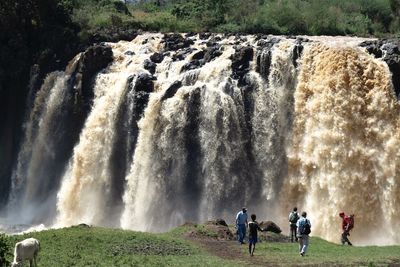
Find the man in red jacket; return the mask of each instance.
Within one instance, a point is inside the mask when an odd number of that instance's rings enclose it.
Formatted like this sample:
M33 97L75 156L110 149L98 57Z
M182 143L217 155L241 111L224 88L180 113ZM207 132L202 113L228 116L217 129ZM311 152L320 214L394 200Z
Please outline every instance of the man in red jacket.
M350 216L346 216L344 212L340 212L339 215L342 219L342 227L343 233L342 231L341 241L343 245L347 242L351 247L352 245L353 244L349 241L348 236L350 235L349 231L353 228L354 224L354 218L353 220L354 215L352 213Z

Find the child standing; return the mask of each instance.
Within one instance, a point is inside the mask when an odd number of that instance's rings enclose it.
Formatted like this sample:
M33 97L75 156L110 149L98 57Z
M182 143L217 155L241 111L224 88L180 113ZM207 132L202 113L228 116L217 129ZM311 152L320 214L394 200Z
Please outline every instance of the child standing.
M251 218L252 221L248 223L249 231L249 253L252 257L254 255L255 247L256 244L258 240L257 239L257 231L263 231L259 226L257 222L256 221L256 215L252 213Z

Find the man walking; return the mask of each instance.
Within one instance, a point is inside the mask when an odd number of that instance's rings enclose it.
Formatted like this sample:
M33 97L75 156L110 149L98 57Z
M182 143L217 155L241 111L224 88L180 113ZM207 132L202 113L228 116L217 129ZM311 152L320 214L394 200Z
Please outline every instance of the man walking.
M290 234L291 242L294 242L294 239L297 243L298 242L297 233L297 224L296 226L298 219L299 221L299 216L297 212L297 207L294 207L292 211L293 212L290 212L289 216L290 230Z
M307 250L309 243L309 235L311 232L311 225L310 221L305 217L307 217L307 213L306 212L302 212L301 217L297 222L298 235L299 243L299 251L301 256L304 256Z
M238 232L238 240L240 244L244 244L244 240L246 233L246 228L248 223L247 218L247 210L244 206L242 209L242 210L237 213L236 220L236 228Z
M342 229L341 242L343 246L346 243L348 243L348 245L352 246L352 244L348 238L349 235L350 237L350 231L354 226L354 214L349 215L351 216L346 216L344 212L340 212L339 215L342 219Z

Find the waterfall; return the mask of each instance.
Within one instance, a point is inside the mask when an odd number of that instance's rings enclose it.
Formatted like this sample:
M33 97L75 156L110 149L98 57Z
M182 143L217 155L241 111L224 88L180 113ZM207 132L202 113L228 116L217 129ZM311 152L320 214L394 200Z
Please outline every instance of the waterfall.
M85 65L97 60L100 50L93 49L93 56L77 55L65 72L53 72L47 76L32 102L32 108L24 125L24 136L12 178L12 189L5 219L31 225L44 223L48 226L62 227L82 223L144 231L165 231L189 221L200 223L220 217L233 224L235 213L244 205L261 220L271 220L279 224L284 232L288 231L287 215L294 206L307 212L312 223L312 234L339 243L341 224L338 212L354 213L356 225L352 233L352 241L361 244L399 244L400 236L394 227L400 222L400 153L398 149L400 141L399 103L395 96L390 70L384 58L376 58L359 46L363 39L344 37L308 37L290 38L270 36L227 36L215 34L210 36L142 33L131 41L104 44L112 53L112 62L97 66L89 76L84 76ZM381 229L379 235L375 234L377 227Z
M113 148L117 134L115 130L119 106L125 101L122 97L126 95L126 90L130 89L127 82L132 74L142 70L142 63L151 51L148 47L140 45L142 41L139 37L132 46L133 52L127 52L127 47L122 43L114 46L114 62L104 71L97 75L94 87L94 100L92 109L86 121L79 138L79 143L75 146L72 158L62 180L62 184L58 194L57 209L59 213L55 224L62 226L82 222L90 224L115 225L118 218L108 216L110 212L117 207L113 207L112 195L115 190L112 186L112 171L110 158L113 154ZM135 53L141 53L141 56L133 57ZM136 79L130 81L135 84Z
M352 235L358 242L389 243L399 243L399 238L394 228L399 219L398 207L400 199L399 190L400 175L399 168L400 153L397 149L400 141L399 105L394 94L388 69L384 63L357 49L342 47L333 47L317 44L309 46L305 50L295 95L295 117L292 142L288 149L289 173L285 181L284 201L300 204L310 215L311 220L315 221L313 233L322 236L332 241L338 241L339 211L344 211L355 214L356 226ZM379 227L379 236L375 233Z
M72 69L74 70L79 59L79 55L70 62L67 72L54 72L48 75L37 93L28 118L27 122L24 126L24 140L21 146L16 167L12 179L12 185L10 199L8 207L10 218L18 218L19 223L43 222L43 218L48 218L55 215L55 197L59 184L59 177L64 168L63 164L66 158L69 158L68 147L69 142L62 139L72 136L64 126L71 122L70 117L71 110L69 106L72 98L71 91L67 89L71 86L70 78ZM64 125L60 124L60 121L64 122Z

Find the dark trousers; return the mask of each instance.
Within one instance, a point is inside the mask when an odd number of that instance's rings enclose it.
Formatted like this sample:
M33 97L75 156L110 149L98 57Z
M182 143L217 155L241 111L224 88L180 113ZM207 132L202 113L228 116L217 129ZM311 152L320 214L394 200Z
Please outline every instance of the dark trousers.
M343 245L347 242L350 246L351 245L353 244L349 241L348 236L350 235L348 231L343 231L341 238L341 241Z
M290 234L291 242L294 242L295 239L296 243L298 241L297 234L297 226L292 224L290 226Z

